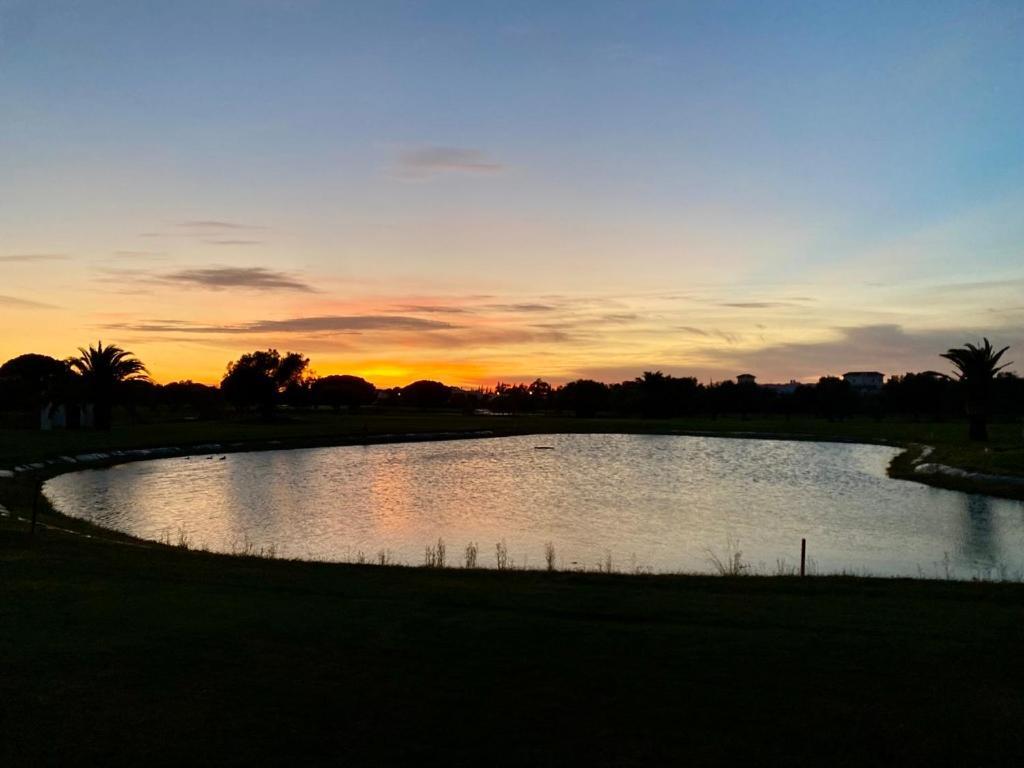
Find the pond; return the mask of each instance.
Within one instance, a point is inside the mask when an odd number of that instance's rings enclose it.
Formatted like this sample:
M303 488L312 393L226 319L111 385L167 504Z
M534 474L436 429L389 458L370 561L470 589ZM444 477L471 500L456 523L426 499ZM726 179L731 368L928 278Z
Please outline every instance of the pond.
M477 545L479 567L495 567L502 550L513 567L544 568L548 544L560 569L709 573L739 552L742 564L759 573L786 572L798 563L801 538L806 538L813 572L940 577L1019 577L1024 566L1024 503L942 490L886 477L885 469L898 449L867 445L702 437L603 434L599 435L553 435L269 451L153 460L64 474L47 481L44 493L61 512L144 538L226 552L261 551L306 559L424 564L426 548L444 542L446 565L462 566L469 543Z

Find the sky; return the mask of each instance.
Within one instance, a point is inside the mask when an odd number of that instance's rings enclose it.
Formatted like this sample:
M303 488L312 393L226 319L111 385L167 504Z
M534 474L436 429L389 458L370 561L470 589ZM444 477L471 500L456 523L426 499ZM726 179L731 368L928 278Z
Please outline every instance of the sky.
M619 382L651 369L716 381L750 371L761 381L811 380L848 370L911 371L949 368L937 353L986 335L1024 363L1024 3L1015 2L511 2L115 1L0 0L0 361L30 351L62 358L99 339L136 352L157 380L219 381L228 361L256 348L303 352L319 375L351 372L386 387L428 377L463 386L587 377Z

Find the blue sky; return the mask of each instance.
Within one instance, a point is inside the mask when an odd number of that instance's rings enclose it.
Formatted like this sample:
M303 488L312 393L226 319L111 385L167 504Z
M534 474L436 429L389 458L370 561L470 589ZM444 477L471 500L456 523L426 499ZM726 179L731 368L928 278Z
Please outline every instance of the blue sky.
M587 3L14 2L0 2L0 321L9 327L0 357L33 348L61 356L96 335L129 344L164 377L216 378L228 358L255 346L304 347L323 371L355 370L389 378L437 371L467 383L497 378L608 376L649 367L718 378L755 365L766 378L811 378L840 368L868 366L891 372L938 365L935 353L985 332L1005 343L1024 343L1021 292L1024 282L1024 7L1019 3ZM416 334L400 322L348 323L344 317L428 317L449 326ZM312 317L341 318L312 333L280 323Z

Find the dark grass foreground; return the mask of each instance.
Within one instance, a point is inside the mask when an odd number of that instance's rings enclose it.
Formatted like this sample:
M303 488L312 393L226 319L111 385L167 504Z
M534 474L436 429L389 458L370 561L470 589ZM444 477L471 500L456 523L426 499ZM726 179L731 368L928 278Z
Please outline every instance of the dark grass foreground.
M1024 755L1024 587L1020 585L845 579L655 577L383 568L235 558L77 538L49 530L34 538L11 526L0 529L0 765L310 764L367 765L766 765L1020 765Z

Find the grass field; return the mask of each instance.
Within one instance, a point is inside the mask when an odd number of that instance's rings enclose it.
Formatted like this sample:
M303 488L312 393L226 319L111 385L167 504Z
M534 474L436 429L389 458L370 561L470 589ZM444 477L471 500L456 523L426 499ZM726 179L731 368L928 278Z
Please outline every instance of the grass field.
M1024 758L1024 655L1024 587L1016 585L841 579L661 577L410 569L280 562L77 541L48 532L30 543L24 533L0 532L0 717L3 723L0 764L287 764L550 765L774 764L883 765L1014 765Z
M639 576L332 565L212 555L138 543L44 511L41 520L80 532L42 529L31 537L22 521L0 518L0 765L138 764L551 765L1020 765L1024 759L1024 585L878 579ZM238 441L292 445L360 439L377 434L477 429L513 432L712 430L935 445L941 459L991 471L1020 472L1019 425L997 425L990 450L963 444L964 424L750 420L660 422L404 415L357 418L322 414L273 424L183 422L119 428L105 433L0 433L0 466L59 454L127 447ZM30 512L31 483L0 479L0 501L19 516Z

